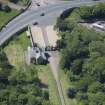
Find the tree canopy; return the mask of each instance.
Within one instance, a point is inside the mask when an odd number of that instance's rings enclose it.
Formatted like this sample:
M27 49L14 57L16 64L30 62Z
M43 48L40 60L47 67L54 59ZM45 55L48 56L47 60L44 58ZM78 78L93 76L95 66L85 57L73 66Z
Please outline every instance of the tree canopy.
M35 67L34 65L27 66L26 64L26 67L25 67L21 65L17 68L13 67L15 66L10 65L10 64L6 55L4 51L2 50L0 50L0 105L51 105L51 104L49 100L49 93L47 91L43 90L42 89L40 86L40 81L38 77L38 71Z
M89 6L84 7L84 6L73 10L72 12L67 12L70 14L63 18L59 17L57 22L56 26L58 29L61 36L61 40L59 40L58 47L59 45L60 52L62 56L60 66L61 64L61 67L67 75L67 76L72 83L75 88L77 92L75 97L76 97L78 101L78 105L104 105L105 103L105 33L97 32L96 31L92 29L88 29L80 24L78 23L82 20L83 21L94 19L104 18L105 16L105 5L104 3L102 4L96 4L98 5L87 7ZM72 89L71 87L70 90Z

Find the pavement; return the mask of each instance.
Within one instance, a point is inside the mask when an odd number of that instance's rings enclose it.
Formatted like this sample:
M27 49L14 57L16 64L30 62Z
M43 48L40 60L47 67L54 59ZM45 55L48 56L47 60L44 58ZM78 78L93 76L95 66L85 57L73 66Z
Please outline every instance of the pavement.
M54 1L48 0L32 0L32 6L31 4L30 9L33 9L34 10L39 8L42 7L46 6L50 4L54 4L59 0L52 0Z
M29 25L37 21L38 22L42 21L43 20L47 22L48 20L49 22L49 17L51 16L47 16L52 13L56 15L53 16L56 21L57 17L56 14L65 10L66 9L74 7L77 7L83 5L93 5L99 2L105 2L105 0L95 1L88 0L86 1L82 0L78 1L73 0L75 1L60 1L55 4L48 5L43 7L40 7L40 8L36 10L32 10L30 9L23 13L19 16L14 19L10 22L1 30L0 35L0 45L1 45L8 39L16 33ZM45 16L41 16L42 13L45 13Z
M57 47L56 46L56 41L60 39L57 34L58 34L56 30L54 30L54 26L52 25L48 25L45 30L46 30L49 42L49 46Z
M37 43L37 45L42 47L45 48L46 47L45 44L43 36L43 33L41 27L37 26L31 26L30 29L31 27L31 31L34 43Z

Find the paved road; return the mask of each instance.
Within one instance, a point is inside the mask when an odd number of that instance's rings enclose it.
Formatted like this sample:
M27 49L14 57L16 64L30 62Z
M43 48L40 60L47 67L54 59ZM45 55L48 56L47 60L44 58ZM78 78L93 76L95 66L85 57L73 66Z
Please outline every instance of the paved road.
M45 17L40 16L42 12L43 13L44 11L45 15L49 15L48 14L53 12L53 13L57 11L58 11L58 12L62 10L62 11L69 8L76 7L83 5L92 5L98 2L105 2L105 0L95 1L88 0L88 1L81 0L79 1L60 1L55 4L52 4L45 7L40 7L40 8L36 10L32 10L30 9L25 12L16 18L6 25L7 26L3 29L2 30L0 33L0 45L1 45L9 38L17 32L26 27L30 24L34 23L36 21L40 21ZM48 17L46 16L45 20L48 20Z

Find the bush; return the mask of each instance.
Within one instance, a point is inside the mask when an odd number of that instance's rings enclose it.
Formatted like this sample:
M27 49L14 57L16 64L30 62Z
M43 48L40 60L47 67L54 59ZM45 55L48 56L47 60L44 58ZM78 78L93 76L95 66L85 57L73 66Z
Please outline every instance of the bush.
M70 98L74 98L76 94L77 90L74 88L69 88L67 91L67 96Z
M6 12L10 12L11 10L11 8L7 5L2 4L1 6L1 10Z
M49 100L49 92L46 90L44 90L42 95L45 100Z

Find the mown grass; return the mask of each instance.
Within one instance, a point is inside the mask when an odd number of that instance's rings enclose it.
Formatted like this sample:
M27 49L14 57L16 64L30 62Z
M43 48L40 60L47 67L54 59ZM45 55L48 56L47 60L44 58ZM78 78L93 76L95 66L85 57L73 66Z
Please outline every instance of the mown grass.
M8 45L4 48L5 53L6 53L10 63L11 64L15 66L17 66L21 64L24 64L25 62L25 52L27 48L27 47L30 43L29 39L27 37L26 32L25 32L21 33L21 34L14 37L12 41L10 41Z
M50 68L49 66L38 66L39 69L40 67L40 72L38 72L40 80L41 80L43 84L48 85L49 92L50 96L50 100L53 104L54 105L61 105L60 102L59 94L57 89L56 82L57 81L55 81Z
M72 88L72 85L68 79L67 76L63 71L64 70L60 70L60 74L59 75L62 88L63 92L63 93L65 100L66 105L77 105L77 103L75 99L71 99L67 97L67 89L71 86Z
M19 11L15 10L12 10L9 12L0 11L0 28L6 24L7 22L18 14L19 14Z

